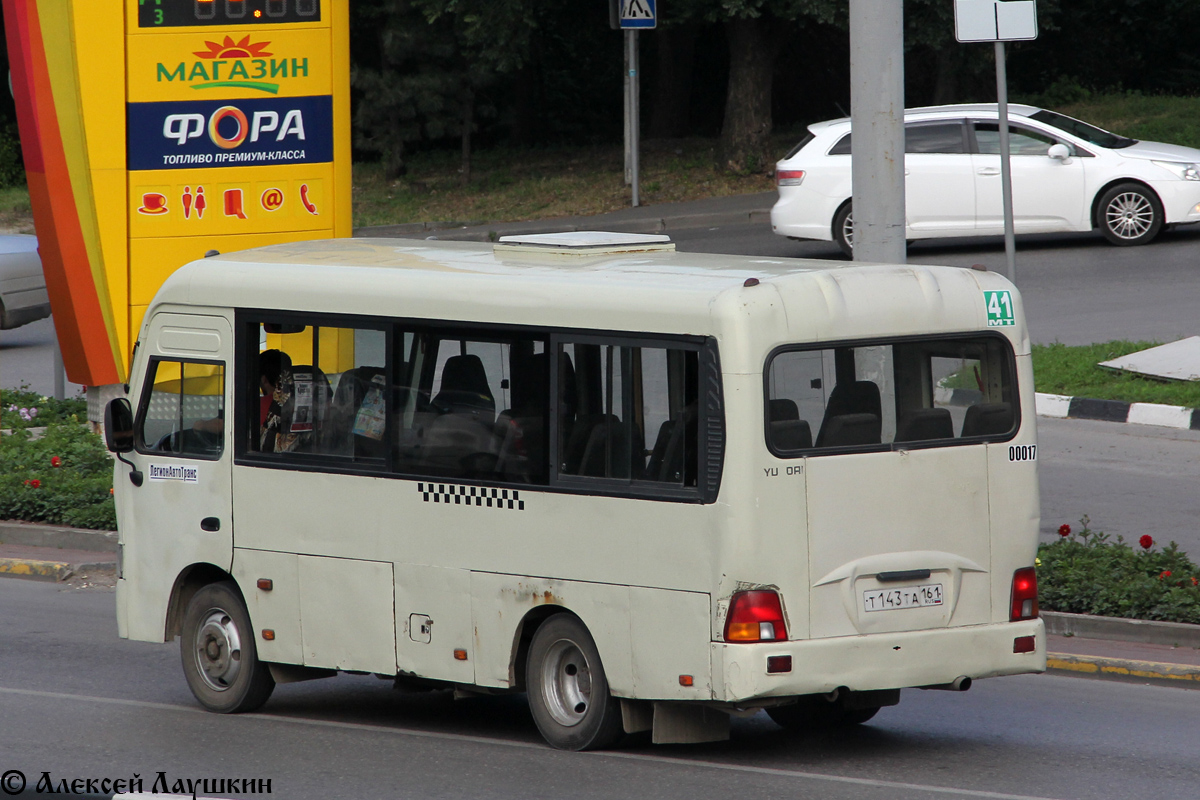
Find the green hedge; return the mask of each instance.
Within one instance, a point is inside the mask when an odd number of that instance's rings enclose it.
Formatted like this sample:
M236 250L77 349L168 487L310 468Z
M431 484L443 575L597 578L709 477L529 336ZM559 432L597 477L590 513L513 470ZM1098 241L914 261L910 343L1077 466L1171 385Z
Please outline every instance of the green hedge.
M0 392L0 425L12 431L0 437L0 519L12 519L102 530L116 530L116 519L112 491L113 463L100 437L88 428L85 415L86 405L82 400L57 401L23 390Z
M1091 530L1086 515L1078 532L1065 525L1059 528L1060 541L1040 545L1037 569L1040 607L1044 610L1127 618L1190 623L1200 623L1200 569L1173 543L1161 548L1148 534L1141 537L1135 545L1128 544L1120 534L1114 540L1104 533Z

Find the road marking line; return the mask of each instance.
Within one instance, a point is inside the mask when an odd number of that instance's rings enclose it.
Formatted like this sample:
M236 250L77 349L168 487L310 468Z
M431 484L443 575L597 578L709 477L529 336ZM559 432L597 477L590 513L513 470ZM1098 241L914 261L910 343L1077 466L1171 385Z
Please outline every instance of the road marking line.
M596 758L613 758L662 764L678 767L689 767L846 784L1000 800L1054 800L1043 796L1020 795L969 789L833 775L778 768L760 767L615 751L601 751L578 754ZM275 714L252 713L225 717L229 720L249 721L263 720L317 727L408 736L422 738L487 744L552 753L557 753L541 742L521 742L481 736L425 731L363 723L354 723L286 716ZM34 690L0 687L0 694L6 694L180 712L208 715L203 709L162 703Z

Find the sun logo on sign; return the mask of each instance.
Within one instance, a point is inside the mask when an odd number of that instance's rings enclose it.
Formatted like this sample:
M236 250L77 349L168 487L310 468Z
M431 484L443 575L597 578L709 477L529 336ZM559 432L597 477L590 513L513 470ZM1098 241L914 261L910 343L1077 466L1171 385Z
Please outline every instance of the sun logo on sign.
M226 35L221 43L206 40L205 44L210 48L206 51L194 51L194 55L208 59L218 59L257 58L268 57L274 54L264 51L270 42L251 43L249 34L236 42L231 36Z

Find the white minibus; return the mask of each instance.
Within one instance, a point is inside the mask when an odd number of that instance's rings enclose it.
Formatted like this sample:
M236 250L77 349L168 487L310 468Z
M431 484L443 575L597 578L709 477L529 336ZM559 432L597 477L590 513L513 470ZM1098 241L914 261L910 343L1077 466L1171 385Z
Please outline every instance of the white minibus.
M121 637L160 642L180 637L184 675L200 704L216 712L253 711L282 683L349 672L376 673L404 687L476 693L525 692L537 726L550 745L571 750L608 747L624 734L648 731L654 742L716 741L728 737L730 718L764 711L783 727L862 723L911 688L965 690L978 678L1044 671L1047 657L1034 573L1039 507L1033 381L1020 293L1007 280L988 271L932 266L867 264L680 253L666 236L590 233L505 237L495 244L362 238L298 242L215 256L186 265L168 279L144 314L127 394L106 409L107 441L120 460L115 480L120 536L117 612Z

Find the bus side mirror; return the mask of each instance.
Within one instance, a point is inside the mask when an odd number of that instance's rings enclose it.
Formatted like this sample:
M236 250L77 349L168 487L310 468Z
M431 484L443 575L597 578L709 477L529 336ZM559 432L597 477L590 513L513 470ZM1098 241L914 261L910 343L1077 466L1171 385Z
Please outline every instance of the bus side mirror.
M108 450L115 453L123 453L130 452L133 448L133 416L130 402L125 398L117 398L110 401L105 410L105 437Z
M107 448L116 455L117 459L131 468L130 479L135 486L141 486L144 479L143 473L137 469L133 463L122 457L122 453L133 451L133 416L130 402L125 398L117 398L110 401L105 410L105 437Z

